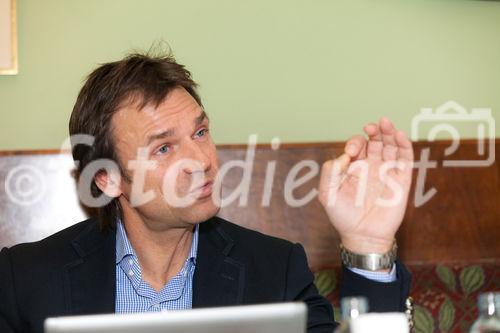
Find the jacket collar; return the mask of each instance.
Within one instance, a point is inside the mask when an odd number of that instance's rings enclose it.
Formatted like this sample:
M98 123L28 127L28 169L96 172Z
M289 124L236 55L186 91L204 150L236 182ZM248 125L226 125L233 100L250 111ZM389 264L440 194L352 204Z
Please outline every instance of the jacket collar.
M65 266L64 282L64 286L66 298L66 306L68 313L74 315L81 314L104 313L111 313L115 312L115 292L116 288L115 253L115 248L116 238L114 230L100 231L98 220L92 219L88 221L88 225L71 243L79 257Z
M245 273L245 265L230 256L232 250L235 244L232 238L224 231L223 226L225 222L218 218L214 217L200 225L199 234L199 242L197 262L193 283L193 308L241 304L243 300L243 292Z

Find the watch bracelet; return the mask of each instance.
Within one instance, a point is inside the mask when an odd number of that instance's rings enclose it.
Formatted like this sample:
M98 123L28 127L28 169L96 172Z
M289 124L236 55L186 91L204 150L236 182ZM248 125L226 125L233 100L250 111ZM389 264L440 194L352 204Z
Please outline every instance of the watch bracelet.
M375 271L383 269L388 269L392 268L397 256L397 245L395 240L392 247L388 252L383 254L371 253L365 254L361 254L350 251L340 244L340 251L342 262L346 267L367 270L371 271Z

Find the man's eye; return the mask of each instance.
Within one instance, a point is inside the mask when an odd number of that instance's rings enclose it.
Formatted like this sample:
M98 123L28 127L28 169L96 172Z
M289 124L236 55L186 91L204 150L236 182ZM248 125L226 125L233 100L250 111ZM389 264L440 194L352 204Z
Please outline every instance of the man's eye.
M202 129L201 129L194 135L197 137L201 137L205 136L208 131L208 129L204 128Z
M164 154L168 152L169 152L170 148L168 145L164 145L160 147L157 151L158 154Z

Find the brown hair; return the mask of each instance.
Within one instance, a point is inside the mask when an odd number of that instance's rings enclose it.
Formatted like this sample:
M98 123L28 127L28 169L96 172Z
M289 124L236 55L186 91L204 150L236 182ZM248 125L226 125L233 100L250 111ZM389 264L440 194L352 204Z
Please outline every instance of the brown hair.
M72 112L69 124L69 132L71 136L78 134L91 135L94 139L94 144L90 146L76 143L72 140L72 150L73 160L77 161L75 175L78 179L85 167L93 161L100 159L111 159L119 166L123 178L127 180L128 178L117 156L112 135L111 120L114 113L126 103L133 103L138 102L139 110L151 103L157 107L174 88L181 86L202 106L200 98L196 91L197 84L192 80L190 72L181 65L177 63L171 54L161 55L154 55L134 53L119 61L103 64L92 72L88 77L78 96ZM122 218L122 211L117 197L106 205L97 209L97 215L102 229L114 228L117 218ZM91 187L91 194L95 197L104 195L93 181Z

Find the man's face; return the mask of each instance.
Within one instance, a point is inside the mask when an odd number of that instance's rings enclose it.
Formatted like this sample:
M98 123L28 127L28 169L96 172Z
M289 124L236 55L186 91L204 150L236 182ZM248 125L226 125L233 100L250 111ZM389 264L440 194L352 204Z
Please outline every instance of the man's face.
M212 199L212 188L218 169L216 149L209 132L209 122L204 112L193 97L181 86L170 92L162 103L157 108L150 104L140 110L133 104L122 107L113 115L112 122L113 135L118 157L131 182L122 181L120 201L127 219L127 214L137 214L153 228L160 228L199 223L215 215L219 209ZM146 203L138 204L134 195L148 192L152 199ZM140 148L144 153L142 162L137 162ZM144 185L140 184L140 178L144 179ZM142 169L143 176L137 177Z

